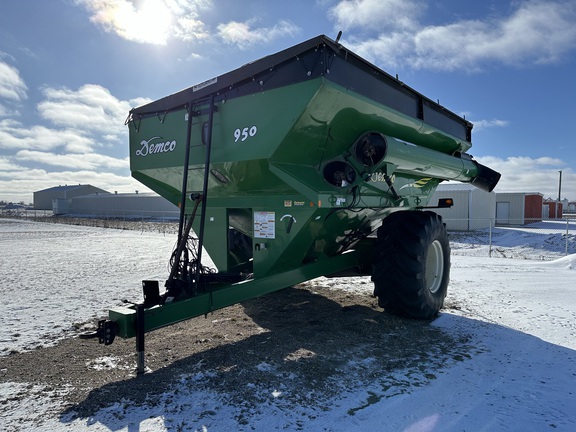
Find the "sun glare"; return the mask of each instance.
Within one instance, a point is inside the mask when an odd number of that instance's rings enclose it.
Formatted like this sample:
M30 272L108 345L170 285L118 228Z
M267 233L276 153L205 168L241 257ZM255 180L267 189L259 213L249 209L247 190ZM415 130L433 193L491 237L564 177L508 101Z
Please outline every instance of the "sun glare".
M167 41L172 20L170 11L163 0L144 0L137 9L132 2L123 2L122 6L116 10L116 21L127 39L160 45L164 45Z

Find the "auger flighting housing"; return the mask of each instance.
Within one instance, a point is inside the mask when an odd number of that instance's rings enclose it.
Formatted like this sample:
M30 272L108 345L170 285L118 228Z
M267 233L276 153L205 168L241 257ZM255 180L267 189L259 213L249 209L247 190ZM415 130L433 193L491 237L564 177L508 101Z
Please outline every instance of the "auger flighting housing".
M424 319L433 318L442 306L448 283L450 253L445 227L429 201L438 184L446 179L467 182L491 192L501 175L470 157L472 124L416 91L329 38L322 35L130 111L127 121L130 137L130 166L133 177L181 208L178 246L171 260L172 270L161 294L158 282L145 282L146 301L140 306L141 324L136 325L136 305L111 309L108 321L116 323L118 336L130 337L321 276L346 273L371 275L380 304L388 312ZM217 269L208 269L201 264L202 247L206 250Z

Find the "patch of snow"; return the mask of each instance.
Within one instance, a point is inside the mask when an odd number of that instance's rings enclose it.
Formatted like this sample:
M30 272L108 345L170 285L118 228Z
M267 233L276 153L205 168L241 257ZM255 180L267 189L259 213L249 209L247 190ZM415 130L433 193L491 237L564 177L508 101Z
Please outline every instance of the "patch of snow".
M342 389L341 395L323 403L324 408L288 403L290 394L314 395L314 389L299 388L288 378L282 385L265 389L257 383L245 383L258 396L256 406L239 406L208 386L212 373L206 364L198 373L181 376L178 385L155 400L137 404L127 400L101 410L89 418L59 417L58 395L67 389L48 389L30 384L0 384L1 428L7 431L25 430L30 431L167 431L178 430L212 432L226 430L274 431L278 430L359 431L370 430L431 431L491 430L576 431L576 286L574 282L575 254L545 262L540 259L550 247L550 232L540 236L527 236L523 230L507 230L497 240L503 255L521 254L520 258L489 258L487 252L480 256L471 239L458 238L461 248L453 247L451 281L445 309L431 325L451 335L466 335L475 349L437 370L423 369L411 375L395 370L393 379L408 381L410 385L394 387L375 383L366 387ZM118 231L94 228L46 225L37 223L4 223L0 219L0 267L3 325L0 329L0 348L4 353L32 348L66 336L75 325L102 313L123 298L140 299L140 280L165 278L167 260L173 247L173 239L160 234ZM371 292L369 278L337 279L319 278L311 283L320 294L326 288ZM125 361L108 355L88 363L88 367L119 367ZM373 357L351 359L346 368L347 373L370 366ZM262 361L257 368L266 373L276 373L273 365ZM293 357L313 355L311 351L293 352Z
M106 315L109 308L122 304L122 300L138 301L142 298L141 281L145 279L166 279L168 274L167 265L174 243L174 237L151 232L125 231L109 229L23 221L15 222L0 218L0 274L2 303L0 307L2 322L0 329L0 355L49 345L74 333L84 323Z
M114 369L127 370L134 369L133 360L133 355L128 359L123 359L113 356L102 356L95 359L87 361L86 364L87 367L96 370L110 370Z

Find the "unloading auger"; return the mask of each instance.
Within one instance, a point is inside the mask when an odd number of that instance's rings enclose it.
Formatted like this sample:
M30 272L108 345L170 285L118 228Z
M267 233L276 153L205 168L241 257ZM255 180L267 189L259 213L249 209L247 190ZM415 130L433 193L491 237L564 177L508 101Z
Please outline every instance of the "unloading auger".
M110 309L108 319L99 322L97 331L89 335L108 345L117 337L137 337L138 371L144 372L144 333L321 276L342 275L371 275L379 305L389 312L415 318L430 319L438 314L446 295L450 268L450 251L446 230L441 217L429 209L451 205L448 199L430 207L429 200L439 183L447 179L470 183L486 191L492 191L501 175L470 157L472 123L427 98L328 37L322 35L130 111L127 121L130 135L130 167L134 178L181 208L177 247L171 257L171 271L161 294L158 281L143 281L144 302ZM210 269L202 264L202 249L206 250L217 269Z

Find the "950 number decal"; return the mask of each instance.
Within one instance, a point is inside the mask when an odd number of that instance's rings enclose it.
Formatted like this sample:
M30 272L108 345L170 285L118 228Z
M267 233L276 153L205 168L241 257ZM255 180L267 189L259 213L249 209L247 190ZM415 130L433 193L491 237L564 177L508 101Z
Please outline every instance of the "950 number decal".
M254 137L257 133L258 132L257 127L254 125L250 127L246 127L242 129L238 128L234 131L234 142L238 142L239 141L243 142L247 140L249 138Z

